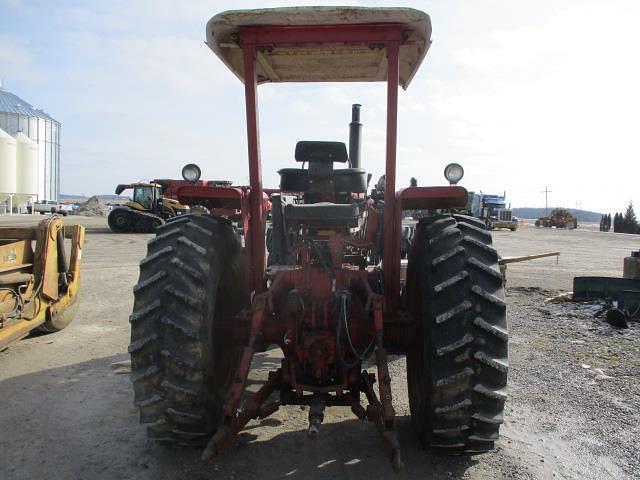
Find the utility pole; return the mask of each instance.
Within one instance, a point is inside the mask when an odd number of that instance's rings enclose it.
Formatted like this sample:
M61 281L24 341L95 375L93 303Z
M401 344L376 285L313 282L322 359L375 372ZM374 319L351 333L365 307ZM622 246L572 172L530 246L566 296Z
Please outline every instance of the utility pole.
M548 216L548 193L550 193L553 191L549 190L548 186L545 186L545 190L544 190L539 193L545 193L545 216Z
M582 207L582 203L581 199L578 203L578 207L579 206L577 213L576 211L576 216L579 221L581 221L581 217Z

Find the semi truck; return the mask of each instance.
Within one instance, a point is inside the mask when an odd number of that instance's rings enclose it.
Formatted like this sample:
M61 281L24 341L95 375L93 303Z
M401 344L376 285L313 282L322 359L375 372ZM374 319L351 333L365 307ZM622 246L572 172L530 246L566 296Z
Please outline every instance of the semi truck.
M490 230L504 228L514 231L518 228L518 219L513 216L513 209L507 208L506 197L506 192L501 195L495 195L480 193L469 192L469 200L471 204L471 212L474 217L484 220L486 228Z

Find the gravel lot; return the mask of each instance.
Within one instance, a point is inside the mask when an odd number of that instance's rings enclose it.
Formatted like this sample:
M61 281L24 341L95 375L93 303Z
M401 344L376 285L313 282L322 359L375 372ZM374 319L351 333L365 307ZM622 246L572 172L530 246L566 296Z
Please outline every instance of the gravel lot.
M374 427L355 420L347 409L329 408L319 438L314 443L306 440L307 412L287 406L265 421L250 423L236 443L215 465L205 466L199 462L199 451L163 448L147 442L132 404L132 390L127 376L112 369L113 363L126 361L133 288L149 235L110 234L105 219L67 217L66 223L81 221L88 229L82 268L81 306L77 319L59 334L26 338L0 354L0 452L0 479L36 479L43 478L90 479L330 478L361 479L393 477ZM526 479L549 478L583 479L636 478L640 467L640 325L636 323L626 330L618 330L595 318L592 305L545 303L547 296L570 289L574 275L622 275L622 258L640 247L640 238L583 228L573 232L524 227L515 232L495 232L494 239L503 257L561 250L559 265L553 257L509 266L507 295L511 334L509 396L505 424L495 452L470 458L435 456L420 449L410 429L404 358L394 358L391 364L399 436L407 469L404 478ZM276 350L258 356L252 378L259 383L279 361ZM0 217L0 225L34 222L30 217Z

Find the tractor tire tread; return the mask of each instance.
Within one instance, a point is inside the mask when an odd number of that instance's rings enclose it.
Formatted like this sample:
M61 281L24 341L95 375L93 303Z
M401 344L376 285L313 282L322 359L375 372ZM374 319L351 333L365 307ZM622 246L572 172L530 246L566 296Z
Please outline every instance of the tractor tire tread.
M498 437L506 396L506 383L508 370L506 305L497 252L492 243L491 233L485 229L483 223L463 215L442 215L423 219L417 224L407 278L407 296L416 316L421 319L419 339L407 355L410 407L414 426L423 445L447 454L473 454L490 450Z
M173 227L176 225L173 223L171 224L166 224L158 228L157 232L157 236L149 240L148 247L155 245L157 243L161 243L169 239L174 236L181 234L181 229L177 228L173 228L170 230L166 229L166 227Z
M164 270L159 270L158 272L146 279L137 283L134 287L134 293L147 288L159 282L169 274Z
M219 372L213 360L213 346L208 340L215 335L212 322L217 314L216 292L226 284L234 283L223 288L243 291L237 277L228 273L230 265L241 257L241 243L230 221L213 217L185 215L159 227L154 238L148 243L147 256L140 263L140 277L134 289L135 302L133 312L130 317L131 341L129 348L132 361L132 378L134 390L134 403L139 410L141 423L147 424L147 436L157 441L179 445L202 445L215 430L221 418L222 396L221 392L213 392Z
M154 252L147 255L144 259L140 261L140 267L143 267L147 265L154 265L156 261L157 261L162 257L170 255L173 255L175 251L175 247L171 245L162 248Z
M463 222L468 225L477 227L483 230L485 229L485 222L477 218L471 216L458 214L455 214L451 217L458 222Z

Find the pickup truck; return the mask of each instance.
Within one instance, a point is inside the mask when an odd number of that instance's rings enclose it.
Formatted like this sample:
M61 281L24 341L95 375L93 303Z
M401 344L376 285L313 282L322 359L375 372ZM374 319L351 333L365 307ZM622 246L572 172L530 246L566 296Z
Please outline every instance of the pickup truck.
M43 214L52 213L57 213L61 215L66 216L69 211L68 207L60 203L53 201L41 201L33 203L33 209L37 213ZM28 213L32 213L32 208L30 205L28 208Z

